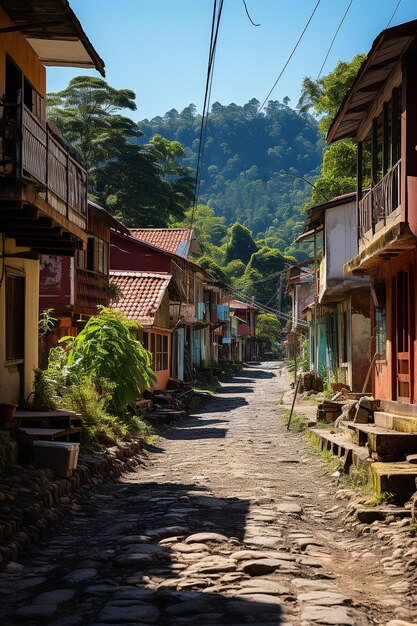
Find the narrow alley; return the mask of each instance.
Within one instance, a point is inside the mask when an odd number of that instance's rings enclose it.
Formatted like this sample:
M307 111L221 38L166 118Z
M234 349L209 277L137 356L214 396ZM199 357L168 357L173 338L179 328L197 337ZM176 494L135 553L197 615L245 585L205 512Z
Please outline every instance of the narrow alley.
M59 626L113 624L196 626L252 623L258 626L314 624L362 625L412 622L417 610L407 582L398 574L385 575L379 561L390 556L395 547L386 547L371 534L355 535L343 527L346 500L340 499L340 487L302 435L286 430L283 393L289 389L289 376L279 363L270 363L246 368L188 418L171 426L147 451L138 470L124 475L121 481L106 484L76 497L63 527L51 533L49 541L25 554L19 563L11 563L0 576L1 607L0 620L3 625L53 624Z

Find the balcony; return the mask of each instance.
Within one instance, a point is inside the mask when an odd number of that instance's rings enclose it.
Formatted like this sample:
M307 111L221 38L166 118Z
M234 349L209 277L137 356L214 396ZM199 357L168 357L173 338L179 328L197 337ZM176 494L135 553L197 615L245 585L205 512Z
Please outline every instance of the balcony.
M2 105L3 116L0 120L0 228L7 236L19 239L18 245L28 246L45 253L71 254L87 240L85 233L87 210L87 172L73 157L68 150L29 110L23 103L18 105ZM6 220L9 209L14 219Z
M401 205L400 185L401 167L401 161L400 159L383 178L380 182L375 185L359 202L359 237L363 244L364 239L369 239L384 227L390 221L394 222Z
M250 326L244 323L239 323L237 327L237 335L243 337L251 337L255 336L255 330Z
M105 276L95 272L79 268L76 269L76 298L74 306L74 312L81 314L90 315L97 313L97 306L108 306L109 302L109 284L108 280Z

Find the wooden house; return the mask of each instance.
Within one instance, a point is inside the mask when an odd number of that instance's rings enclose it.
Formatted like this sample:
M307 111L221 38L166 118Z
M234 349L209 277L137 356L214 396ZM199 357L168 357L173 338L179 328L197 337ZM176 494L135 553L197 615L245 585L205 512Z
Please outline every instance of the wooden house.
M259 355L258 344L256 337L256 322L260 309L254 305L240 300L232 299L229 304L231 316L237 321L236 328L236 336L234 339L233 360L239 362L257 360Z
M311 233L316 239L320 235L321 247L317 254L321 259L317 266L317 304L315 325L313 316L311 327L312 332L317 334L317 352L322 357L318 373L329 381L344 383L354 391L361 392L369 371L371 360L370 280L368 276L346 276L343 270L345 263L358 253L357 226L356 193L350 193L308 209L305 227L305 234ZM323 368L323 355L326 363Z
M54 331L55 339L65 335L75 336L88 320L90 316L97 314L99 306L108 306L110 301L109 296L110 236L111 227L127 234L129 230L109 214L105 209L93 202L87 201L87 223L86 227L87 241L85 249L78 250L73 257L63 256L56 254L40 255L40 283L39 292L40 310L52 309L54 317L58 318L59 326Z
M209 279L204 270L197 264L168 250L156 246L124 233L111 229L111 270L126 270L168 274L173 277L177 288L176 296L169 299L171 338L171 377L180 380L191 380L194 367L199 367L201 363L197 360L197 340L201 346L200 331L211 323L205 318L205 310L203 281Z
M348 136L358 144L357 210L358 228L358 253L345 264L345 272L349 275L369 275L371 279L373 334L372 350L375 362L373 373L373 390L376 397L400 403L417 403L417 379L414 374L417 353L415 272L416 267L417 205L417 162L415 150L417 143L417 120L415 113L417 102L417 85L415 79L417 68L417 20L383 31L376 39L343 102L330 128L327 139L329 143ZM363 156L365 148L371 152L371 172L363 171ZM363 179L370 176L371 186L369 190L363 191Z
M87 173L83 167L49 130L45 118L46 78L45 66L51 65L95 68L104 75L104 64L94 49L66 0L27 0L21 3L0 0L0 172L0 223L1 243L0 298L0 402L16 403L27 397L32 388L33 370L38 363L39 254L71 256L86 246L87 194Z
M407 454L416 453L417 427L417 379L415 372L417 353L417 329L415 280L417 268L417 115L417 20L382 31L375 40L334 118L327 137L329 143L348 137L357 143L358 160L356 205L358 226L358 251L343 267L348 276L370 276L372 332L372 382L373 394L380 404L380 409L374 412L372 424L352 424L355 440L368 448L372 458L371 470L377 493L392 491L400 502L406 501L415 490L417 467L406 461ZM370 153L371 171L365 169L365 152Z
M110 283L118 287L119 297L112 303L112 307L121 310L128 319L139 322L142 328L138 335L146 349L150 351L153 357L152 369L154 370L157 380L154 389L166 390L171 374L171 338L172 328L170 320L170 301L178 300L179 296L173 276L166 273L158 273L123 270L115 270L110 273Z

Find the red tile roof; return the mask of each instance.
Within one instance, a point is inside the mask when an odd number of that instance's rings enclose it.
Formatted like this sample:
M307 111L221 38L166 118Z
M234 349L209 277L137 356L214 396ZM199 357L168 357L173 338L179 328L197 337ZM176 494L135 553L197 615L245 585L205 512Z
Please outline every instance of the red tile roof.
M170 274L133 271L115 270L110 272L110 283L117 285L120 289L122 294L118 303L113 303L111 306L122 311L128 319L137 321L146 326L150 326L154 324L154 319L165 293L172 278Z
M201 249L196 239L194 229L170 228L164 229L130 229L130 234L135 238L183 257L188 258L190 252L197 254L201 254Z

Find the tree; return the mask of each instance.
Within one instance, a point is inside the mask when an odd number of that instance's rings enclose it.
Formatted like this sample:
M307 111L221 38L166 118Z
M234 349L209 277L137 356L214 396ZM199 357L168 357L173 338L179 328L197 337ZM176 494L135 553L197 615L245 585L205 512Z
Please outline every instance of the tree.
M257 251L257 247L248 228L245 227L238 223L236 223L231 227L230 239L227 245L226 250L225 260L227 264L236 259L240 260L244 263L247 264L253 254Z
M319 122L319 130L323 133L327 132L335 116L365 57L363 54L358 54L349 62L339 62L331 73L315 81L308 77L304 78L302 92L298 105L299 111L305 113L311 109L321 118ZM323 202L323 196L328 198L354 191L356 184L356 172L357 146L351 139L344 139L333 144L324 152L321 176L316 182L312 194L311 203L318 204ZM369 164L369 155L365 149L364 154L365 170Z
M190 168L182 166L179 161L184 155L184 149L178 141L170 141L157 134L147 145L139 144L138 140L143 134L136 122L119 114L122 109L136 110L135 93L127 89L116 90L100 78L82 76L72 79L65 89L48 96L48 116L61 132L64 139L78 151L89 172L91 195L115 214L123 218L128 226L148 226L165 227L171 217L181 218L186 208L193 203L193 181ZM173 113L169 118L176 118Z
M278 342L281 340L281 325L276 315L268 313L261 313L258 315L256 333L262 344L262 349L263 353L268 352L272 353L276 356L278 356L279 352Z
M65 140L78 151L90 174L94 177L94 172L100 162L105 161L111 156L118 154L123 148L127 138L134 138L141 137L142 133L136 123L132 120L119 114L122 109L136 110L135 95L133 91L126 89L117 90L108 85L103 79L89 76L79 76L72 79L64 90L48 94L47 105L48 119L57 126Z

